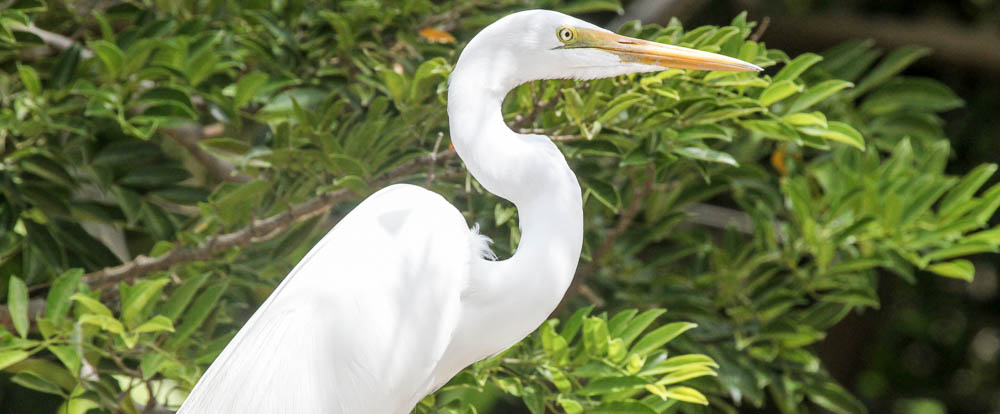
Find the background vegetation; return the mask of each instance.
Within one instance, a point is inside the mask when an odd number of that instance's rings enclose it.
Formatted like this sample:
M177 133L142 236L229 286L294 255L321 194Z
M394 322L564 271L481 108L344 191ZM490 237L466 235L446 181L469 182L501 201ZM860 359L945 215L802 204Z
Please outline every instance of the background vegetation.
M790 54L771 47L767 28L749 20L740 7L778 16L828 7L801 1L762 6L754 2L689 12L690 21L665 20L658 24L625 23L620 33L737 56L768 69L762 75L678 71L589 82L549 81L523 85L508 97L504 112L512 128L545 133L557 140L579 176L586 195L586 242L576 281L555 319L510 351L471 367L415 409L419 412L783 412L945 412L997 410L996 357L1000 344L994 323L972 319L958 304L974 275L996 283L989 262L1000 244L1000 229L989 226L1000 201L994 165L981 158L956 165L948 133L993 137L974 127L977 115L941 117L965 102L924 68L903 72L931 51L915 44L884 51L871 42L847 42L820 53L815 48ZM465 41L499 16L525 8L553 8L603 23L623 12L616 1L513 0L509 1L217 1L77 2L5 1L0 25L0 297L6 298L0 333L0 410L13 413L156 412L174 409L229 339L311 245L366 195L390 182L417 182L443 194L493 238L500 257L510 256L519 236L513 206L482 191L449 149L445 101L448 75Z

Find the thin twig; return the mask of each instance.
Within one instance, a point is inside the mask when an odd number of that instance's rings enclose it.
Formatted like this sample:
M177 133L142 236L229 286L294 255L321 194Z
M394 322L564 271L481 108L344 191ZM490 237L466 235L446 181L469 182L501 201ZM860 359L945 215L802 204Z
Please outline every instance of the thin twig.
M755 41L759 41L763 35L766 31L769 25L771 20L768 16L764 16L761 21L756 31L750 36L750 40Z
M245 174L237 172L233 164L209 153L200 146L199 142L207 137L206 132L213 134L218 134L217 127L212 125L205 127L194 124L187 124L178 126L161 128L160 131L175 141L186 149L199 163L203 165L211 176L218 181L229 181L241 183L245 183L253 180L253 178Z
M60 51L68 49L77 43L74 39L39 28L32 23L26 26L18 23L12 23L8 27L15 31L19 31L31 33L39 37L45 43ZM80 58L87 59L93 57L93 52L84 46L80 45Z
M430 164L429 169L425 183L425 188L429 188L431 184L435 179L436 155L438 151L443 138L443 132L438 132L437 138L433 147L431 154L432 159Z
M544 109L555 104L558 101L559 95L557 94L546 101L538 101L527 116L516 116L514 122L510 123L510 128L516 131L530 125L534 122Z

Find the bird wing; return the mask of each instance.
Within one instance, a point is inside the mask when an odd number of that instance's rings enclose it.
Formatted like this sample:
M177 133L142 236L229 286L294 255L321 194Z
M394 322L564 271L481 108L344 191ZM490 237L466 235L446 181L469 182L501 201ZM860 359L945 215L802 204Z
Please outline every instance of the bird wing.
M439 195L416 186L395 184L372 195L345 217L299 263L244 326L200 379L178 414L217 413L386 413L407 412L426 394L448 379L434 377L434 368L441 359L458 321L460 295L467 283L473 251L481 247L477 237L470 232L461 213Z

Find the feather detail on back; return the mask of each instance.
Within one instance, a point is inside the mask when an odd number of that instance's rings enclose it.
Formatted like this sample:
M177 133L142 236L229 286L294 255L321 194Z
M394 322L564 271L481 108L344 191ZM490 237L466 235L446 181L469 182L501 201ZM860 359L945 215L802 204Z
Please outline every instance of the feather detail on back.
M470 230L472 234L472 249L473 257L478 257L487 260L493 261L497 260L497 256L491 249L492 242L491 238L480 233L480 227L478 223L475 223Z

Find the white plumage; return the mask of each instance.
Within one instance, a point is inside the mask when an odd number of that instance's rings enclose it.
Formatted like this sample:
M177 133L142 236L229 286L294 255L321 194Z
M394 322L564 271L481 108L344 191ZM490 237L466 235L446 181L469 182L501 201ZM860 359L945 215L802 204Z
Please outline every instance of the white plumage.
M312 414L405 413L467 365L508 348L534 330L557 305L573 278L582 245L583 229L581 189L560 150L545 136L516 134L505 125L499 108L507 92L523 81L569 77L585 79L659 70L668 66L730 70L755 70L755 66L727 57L622 37L560 13L539 10L512 14L487 27L466 46L450 78L448 110L454 147L474 177L489 191L516 204L522 236L516 254L507 260L491 261L486 239L468 226L460 212L439 195L412 185L392 185L370 196L343 219L302 260L256 312L205 373L180 409L180 414L223 413Z
M450 339L451 329L435 329L436 326L455 326L460 299L459 295L467 281L478 236L468 230L460 213L439 195L412 185L394 185L377 192L351 212L309 252L247 323L202 378L180 412L219 413L394 413L407 411L427 393L451 377L436 370ZM420 306L400 307L401 302Z

